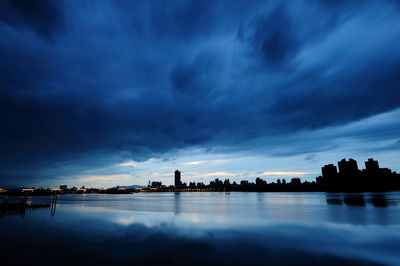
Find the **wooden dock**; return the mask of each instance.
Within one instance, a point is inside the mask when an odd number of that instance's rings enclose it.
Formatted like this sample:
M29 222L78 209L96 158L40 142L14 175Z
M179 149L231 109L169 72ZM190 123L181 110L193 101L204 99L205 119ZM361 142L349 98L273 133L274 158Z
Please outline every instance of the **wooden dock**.
M53 195L51 199L52 200L43 200L45 201L36 202L28 201L28 197L26 196L19 200L4 198L3 198L1 203L0 201L0 216L1 216L8 213L21 213L22 217L25 215L25 211L27 210L44 209L51 208L51 215L54 216L55 214L57 200L57 196Z

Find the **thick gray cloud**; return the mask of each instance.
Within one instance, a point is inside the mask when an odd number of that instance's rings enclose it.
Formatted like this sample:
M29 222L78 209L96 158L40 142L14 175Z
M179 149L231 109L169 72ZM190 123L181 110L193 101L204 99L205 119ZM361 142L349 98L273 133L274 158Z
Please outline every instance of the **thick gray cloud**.
M2 127L0 134L0 175L3 180L17 178L35 178L42 169L81 160L82 168L125 158L131 158L139 161L189 147L240 150L250 146L249 142L261 138L263 147L277 153L276 138L291 139L290 145L296 144L293 153L309 153L335 144L311 147L309 141L294 137L305 131L314 132L328 127L343 125L374 115L396 109L400 106L399 79L400 50L396 45L400 40L399 6L394 2L324 1L310 1L277 4L273 1L153 1L149 2L123 1L78 2L74 1L3 1L0 6L0 116ZM283 154L290 149L281 142Z

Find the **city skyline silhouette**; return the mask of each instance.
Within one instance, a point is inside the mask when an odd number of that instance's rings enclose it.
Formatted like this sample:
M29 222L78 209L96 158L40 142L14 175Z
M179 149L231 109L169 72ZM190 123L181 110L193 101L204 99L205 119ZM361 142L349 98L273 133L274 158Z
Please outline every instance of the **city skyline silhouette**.
M370 157L365 163L365 169L359 169L357 161L351 158L347 160L344 158L337 163L338 167L333 164L329 164L321 167L321 171L322 175L316 177L314 181L302 181L299 177L283 178L277 178L275 182L269 182L259 177L255 177L255 182L250 182L247 180L236 181L230 182L229 178L222 180L217 178L208 184L201 182L186 182L182 181L182 174L180 170L175 170L174 175L174 184L170 185L163 184L162 181L153 181L149 180L147 187L134 185L121 185L111 188L85 188L85 186L68 188L67 184L61 184L59 188L49 188L45 189L36 187L28 188L6 189L1 187L0 194L9 194L22 195L26 194L35 195L74 193L80 194L85 193L96 193L125 194L135 192L158 192L181 191L259 191L334 191L355 191L359 192L378 191L394 191L400 189L400 175L391 169L379 167L379 162Z

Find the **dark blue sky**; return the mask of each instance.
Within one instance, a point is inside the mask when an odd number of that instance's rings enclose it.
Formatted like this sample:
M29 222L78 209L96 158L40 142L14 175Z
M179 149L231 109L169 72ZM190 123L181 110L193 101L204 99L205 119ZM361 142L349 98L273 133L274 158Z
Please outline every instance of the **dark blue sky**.
M129 184L146 184L149 179L170 183L170 174L177 167L186 173L186 181L194 180L205 181L215 177L238 179L245 177L317 176L321 165L337 161L345 156L363 160L374 155L383 165L399 171L400 153L400 6L399 1L188 1L4 1L0 2L0 185L55 185L61 183L98 185Z

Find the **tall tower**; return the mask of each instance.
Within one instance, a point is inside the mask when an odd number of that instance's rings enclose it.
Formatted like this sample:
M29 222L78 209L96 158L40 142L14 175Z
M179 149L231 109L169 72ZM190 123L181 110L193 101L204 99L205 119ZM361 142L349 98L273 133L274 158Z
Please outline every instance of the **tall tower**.
M178 170L176 170L175 173L175 187L178 188L181 186L181 172Z

